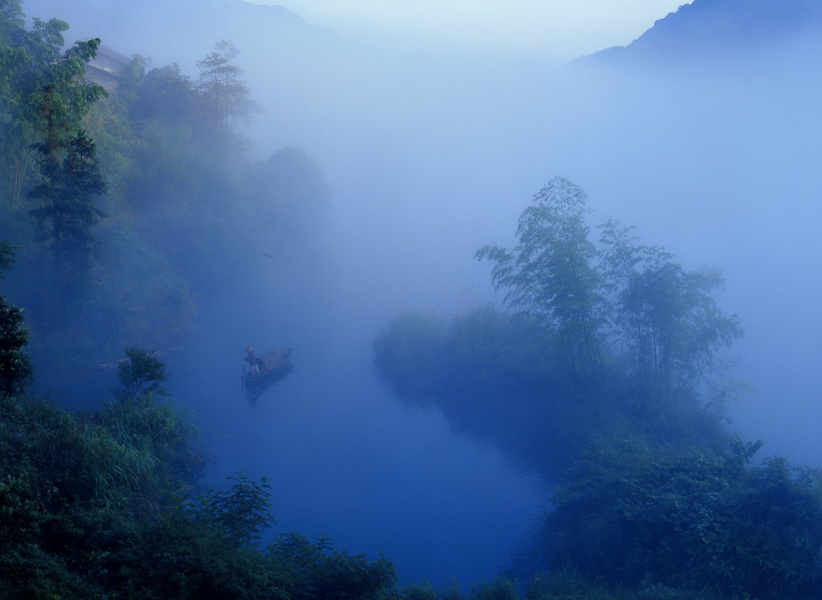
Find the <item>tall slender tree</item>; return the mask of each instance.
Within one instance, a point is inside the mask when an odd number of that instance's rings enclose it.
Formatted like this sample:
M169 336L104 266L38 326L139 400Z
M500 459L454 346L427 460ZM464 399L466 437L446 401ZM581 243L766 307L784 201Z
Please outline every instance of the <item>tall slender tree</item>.
M641 245L631 229L622 227L610 219L601 228L601 264L608 293L613 307L610 324L615 337L625 347L633 373L660 398L673 399L693 390L694 385L707 375L723 367L716 357L718 351L742 336L742 329L736 316L723 316L712 294L724 284L721 274L713 269L685 270L681 264L674 262L672 254L658 247Z
M230 127L237 121L248 120L254 109L254 104L249 97L249 88L242 78L244 70L233 62L240 53L231 41L222 40L216 44L215 50L196 63L200 71L197 87L203 98L206 115Z
M593 262L598 251L588 238L590 229L584 220L588 211L585 192L566 178L554 178L534 196L532 205L525 209L519 219L517 233L518 243L512 251L492 245L481 248L475 258L493 260L492 278L497 289L507 289L506 301L522 315L532 320L551 334L556 350L566 369L577 382L599 384L602 372L601 346L602 308L603 299L599 290L599 277Z
M95 144L81 129L70 142L65 156L60 160L47 155L44 159L42 181L31 189L29 194L40 206L30 211L40 224L42 239L51 244L55 257L82 261L90 257L96 247L91 229L105 214L95 206L95 198L105 192L105 186L97 164Z
M39 141L33 145L39 166L39 179L27 195L36 205L30 212L37 220L42 241L51 248L56 260L71 259L86 263L94 247L91 230L103 214L95 205L96 196L104 193L105 187L98 168L94 143L79 126L93 102L105 94L104 88L85 80L85 64L94 58L100 43L99 39L79 42L64 52L60 52L63 41L62 34L68 27L66 23L54 19L46 23L35 18L34 27L28 38L28 48L31 55L38 58L30 66L29 80L23 92L26 96L25 113Z

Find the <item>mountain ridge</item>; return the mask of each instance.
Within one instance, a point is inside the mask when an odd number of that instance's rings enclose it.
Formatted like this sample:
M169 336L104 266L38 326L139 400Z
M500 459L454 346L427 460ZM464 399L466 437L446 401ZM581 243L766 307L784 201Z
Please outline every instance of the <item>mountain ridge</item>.
M25 0L24 10L29 18L37 17L44 20L56 18L69 22L70 27L65 36L67 42L94 37L101 37L104 44L128 56L138 53L145 55L159 65L178 63L189 69L219 41L225 39L234 42L242 54L245 46L258 45L262 39L271 47L273 53L305 42L309 44L342 43L342 38L332 31L309 24L299 15L280 5L261 5L239 0L143 0L139 2L107 2L103 0L72 0L71 4L59 0Z
M764 57L772 50L791 42L814 43L814 35L822 29L822 4L814 0L783 0L776 2L769 0L694 0L656 21L654 25L628 45L610 47L575 60L594 64L613 63L642 63L655 62L678 63L750 56Z

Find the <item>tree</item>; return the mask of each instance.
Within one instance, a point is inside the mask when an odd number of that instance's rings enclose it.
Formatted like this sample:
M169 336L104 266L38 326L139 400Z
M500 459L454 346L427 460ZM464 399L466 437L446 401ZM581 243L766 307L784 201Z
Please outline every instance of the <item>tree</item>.
M257 164L250 182L251 200L250 205L253 211L255 221L265 227L265 236L278 238L291 245L303 243L313 235L323 221L321 217L327 212L330 191L317 164L299 148L287 147L277 151L266 160Z
M0 166L0 188L4 193L4 201L14 208L22 195L23 186L27 179L31 161L29 146L34 141L31 137L31 128L24 114L26 86L22 85L32 59L24 48L23 43L28 33L25 29L25 20L20 0L0 0L0 152L4 158Z
M129 347L124 350L128 358L121 363L118 368L118 380L120 384L120 388L117 393L118 398L129 399L134 399L160 390L160 383L168 379L164 363L151 353L137 348Z
M30 164L39 165L39 179L27 195L37 203L32 213L39 221L44 241L52 245L57 255L69 251L78 256L88 254L91 244L90 229L102 214L94 207L93 198L105 190L97 168L94 143L80 130L80 123L93 102L105 94L105 89L85 80L85 64L95 57L100 39L79 41L63 52L63 33L69 26L56 18L46 22L35 18L31 31L23 30L13 10L3 23L10 44L0 48L0 68L3 96L0 106L1 150L4 157L3 182L10 206L14 207L24 188L31 183Z
M26 383L31 379L33 372L29 358L22 350L28 342L28 331L24 324L24 313L22 309L8 302L5 297L0 296L0 395L12 395L24 392ZM8 242L0 242L0 278L4 277L4 272L10 269L14 261L14 246Z
M238 51L231 41L222 40L216 44L215 51L196 63L200 71L197 87L202 95L206 114L225 125L230 125L239 120L248 120L254 109L254 104L249 98L249 88L242 79L243 69L231 62L238 56Z
M570 566L597 580L633 587L652 582L684 590L717 590L723 597L784 599L817 598L822 590L822 577L818 564L822 535L822 471L792 464L783 457L767 458L754 467L748 463L763 444L733 439L726 450L702 448L681 449L675 446L655 444L641 438L619 438L602 439L588 450L570 471L554 497L554 509L546 518L545 547L550 567Z
M330 539L326 537L319 538L313 543L304 536L292 533L280 535L268 548L267 561L277 583L277 588L284 591L286 597L295 600L319 600L326 599L349 600L376 600L382 598L393 598L391 592L397 581L396 571L391 561L382 556L372 562L364 555L352 555L335 549Z
M234 482L229 490L216 490L201 499L201 517L219 526L228 544L237 547L257 544L260 540L263 532L277 522L270 513L271 499L271 487L267 482L267 478L263 477L259 483L247 478L243 472L236 477L228 477L229 480Z
M597 248L588 240L589 228L585 222L587 211L585 191L566 179L554 178L533 197L534 204L525 209L519 218L517 233L518 243L512 251L493 245L484 246L475 255L478 260L493 260L492 278L496 289L505 288L507 303L550 334L559 357L575 381L599 384L602 367L600 335L603 299L599 291L599 276L593 264Z
M146 73L147 60L137 57L126 70L125 86L117 90L116 98L121 99L125 96L125 101L129 108L129 116L136 126L141 128L154 120L160 120L167 126L185 126L190 128L197 113L198 94L190 78L181 73L178 65L166 66L152 69Z
M104 214L94 204L95 196L104 193L105 187L97 165L95 144L77 125L92 103L105 93L102 87L84 82L84 64L95 56L100 39L78 42L46 69L42 82L32 94L36 108L36 121L45 135L43 141L35 146L40 160L40 181L27 195L41 205L29 212L40 222L42 239L52 244L56 257L86 258L93 250L92 228ZM69 27L64 23L51 20L47 29L56 38L63 39L56 31ZM43 25L35 20L35 26Z
M5 297L0 296L0 394L12 395L24 392L25 384L31 379L33 372L29 358L21 349L28 343L28 331L24 324L24 313L22 309L7 302Z
M602 226L602 244L601 263L607 291L613 306L610 322L615 337L626 349L631 371L659 398L672 399L692 390L697 381L722 367L716 359L716 352L742 336L742 329L735 315L729 317L722 314L712 294L723 285L721 274L715 269L686 270L673 260L672 255L661 248L641 245L631 228L623 228L611 219Z
M71 135L94 102L107 94L104 88L85 79L85 64L94 59L101 42L99 38L78 42L61 53L64 42L62 33L69 28L68 24L57 19L44 22L35 18L33 28L26 38L24 49L31 58L27 71L21 75L26 84L22 91L30 96L25 108L29 118L47 132L46 144L51 151L58 151L66 139L59 136Z
M0 47L12 45L20 30L24 29L25 25L25 18L22 6L22 0L0 0Z
M43 158L41 182L34 186L28 195L41 206L30 211L39 223L41 238L51 245L55 257L85 260L95 251L95 242L92 232L93 228L105 214L95 204L96 197L104 193L106 188L99 170L94 143L81 129L69 143L67 151L62 161L53 160L49 150L42 150L47 153Z

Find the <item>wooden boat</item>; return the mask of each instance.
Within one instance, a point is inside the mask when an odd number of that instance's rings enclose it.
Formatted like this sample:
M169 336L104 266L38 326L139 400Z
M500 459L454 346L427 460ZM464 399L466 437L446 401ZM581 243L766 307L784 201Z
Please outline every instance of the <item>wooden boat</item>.
M254 385L273 378L274 374L284 372L289 363L292 352L292 348L287 348L281 352L273 351L264 356L257 359L259 370L257 373L249 372L244 375L244 381L246 385Z

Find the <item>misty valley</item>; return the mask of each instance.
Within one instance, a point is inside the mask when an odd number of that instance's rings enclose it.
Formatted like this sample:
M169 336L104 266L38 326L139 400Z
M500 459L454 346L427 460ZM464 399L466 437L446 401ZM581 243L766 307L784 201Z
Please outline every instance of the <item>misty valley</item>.
M559 65L538 58L490 53L441 55L374 48L310 24L285 8L228 0L108 3L91 0L0 0L0 569L0 598L526 600L808 600L822 597L822 478L818 439L822 280L818 275L822 139L822 9L810 0L696 0L659 20L635 41Z

